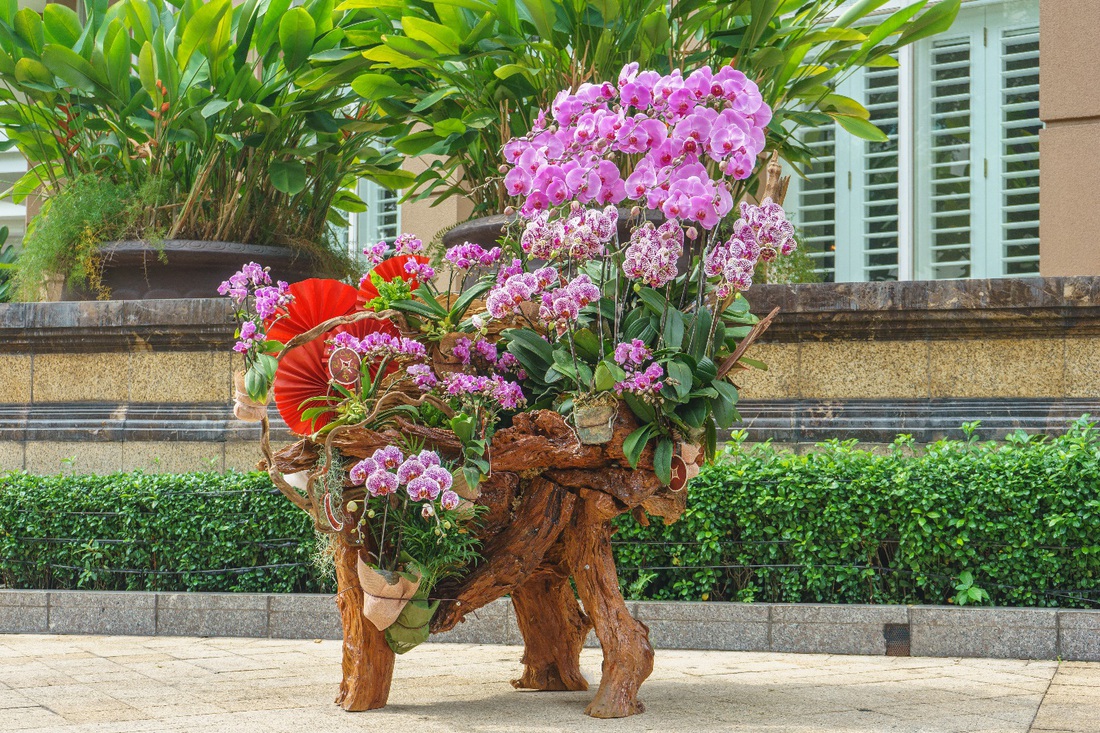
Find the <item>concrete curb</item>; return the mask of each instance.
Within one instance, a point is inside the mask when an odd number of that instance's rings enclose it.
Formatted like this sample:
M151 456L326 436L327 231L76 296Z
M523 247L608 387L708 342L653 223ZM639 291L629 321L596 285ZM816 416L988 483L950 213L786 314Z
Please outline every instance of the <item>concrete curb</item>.
M649 626L651 641L656 648L873 655L888 654L939 657L978 657L1080 661L1100 661L1100 611L1032 608L987 608L939 606L629 602L631 613ZM340 620L331 596L306 594L181 593L12 590L0 589L0 633L269 637L341 639ZM433 641L486 644L523 644L508 599L501 599L475 612L451 632L431 637ZM598 645L594 635L589 635L588 646Z

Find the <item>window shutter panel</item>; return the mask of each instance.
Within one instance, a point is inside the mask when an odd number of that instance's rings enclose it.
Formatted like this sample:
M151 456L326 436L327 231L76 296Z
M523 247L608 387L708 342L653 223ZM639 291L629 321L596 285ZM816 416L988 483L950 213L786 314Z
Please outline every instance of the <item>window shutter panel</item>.
M1003 274L1010 276L1039 273L1039 131L1042 126L1039 117L1039 27L1031 26L1003 30L1001 36L1001 120L999 141L1001 162L1000 181L1002 189L1000 199L1001 215Z
M832 123L805 131L802 140L814 157L814 163L805 173L806 179L792 178L793 200L788 196L788 207L801 232L803 249L816 261L816 268L826 282L834 282L836 273L836 218L837 206L836 175L837 171L836 126Z
M861 213L863 224L862 236L855 237L852 245L861 248L860 272L855 273L858 280L865 281L898 280L899 188L899 70L895 68L867 68L863 74L863 101L870 114L870 120L886 133L889 138L888 142L863 141L862 149L863 164L862 209Z
M967 278L971 276L972 195L971 118L971 35L935 40L930 51L930 97L926 132L929 155L928 166L930 189L925 192L930 203L930 274L933 279Z
M358 245L363 246L385 240L391 243L400 232L400 217L399 196L397 192L385 188L376 183L368 181L359 181L359 194L367 206L367 211L358 214Z
M21 204L15 204L9 199L2 199L0 203L0 226L7 226L9 230L9 235L5 245L20 243L25 233L26 215L26 207ZM27 170L26 160L15 147L9 150L0 152L0 188L5 190L11 187Z

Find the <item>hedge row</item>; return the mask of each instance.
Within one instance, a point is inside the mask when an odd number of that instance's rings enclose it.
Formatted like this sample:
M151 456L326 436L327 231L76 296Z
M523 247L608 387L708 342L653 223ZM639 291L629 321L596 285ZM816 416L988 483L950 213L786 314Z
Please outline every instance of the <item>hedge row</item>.
M1016 433L1002 443L978 443L973 424L964 427L970 437L963 441L943 441L916 452L903 436L885 456L861 450L855 443L825 443L809 454L795 455L766 446L732 445L725 459L699 476L690 486L689 508L679 523L667 527L622 521L615 540L624 586L639 598L801 602L937 604L980 600L994 605L1100 607L1100 432L1083 417L1066 434L1050 440Z
M826 443L802 456L761 445L747 446L738 435L718 464L705 470L689 487L689 510L676 525L640 527L630 516L621 517L614 541L624 590L634 598L657 599L865 603L944 603L952 600L1026 606L1100 607L1100 432L1084 419L1053 440L1015 434L1002 444L947 440L916 451L903 437L885 455L866 452L853 443ZM289 592L331 591L329 579L312 561L317 549L308 518L273 490L264 474L215 474L151 475L137 473L82 477L0 476L0 581L12 587Z
M0 582L16 588L72 588L106 590L160 590L270 592L315 592L324 589L323 574L311 560L316 548L310 519L274 490L266 474L213 473L167 474L130 473L104 476L42 477L23 474L0 475Z

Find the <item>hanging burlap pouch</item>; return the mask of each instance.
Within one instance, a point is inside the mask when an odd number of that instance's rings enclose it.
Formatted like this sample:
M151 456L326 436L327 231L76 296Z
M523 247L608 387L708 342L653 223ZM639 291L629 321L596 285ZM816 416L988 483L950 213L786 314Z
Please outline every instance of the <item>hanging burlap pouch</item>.
M368 565L360 558L358 562L358 573L360 584L364 594L363 615L380 631L384 631L394 623L406 605L416 594L422 578L419 574L379 570Z
M267 403L259 403L250 398L245 387L245 371L237 371L234 375L234 401L233 412L234 416L243 421L250 422L261 422L267 413Z
M430 622L439 604L439 600L430 602L426 599L415 599L408 602L393 624L385 630L385 635L387 643L396 654L404 654L427 640L430 634L429 627Z

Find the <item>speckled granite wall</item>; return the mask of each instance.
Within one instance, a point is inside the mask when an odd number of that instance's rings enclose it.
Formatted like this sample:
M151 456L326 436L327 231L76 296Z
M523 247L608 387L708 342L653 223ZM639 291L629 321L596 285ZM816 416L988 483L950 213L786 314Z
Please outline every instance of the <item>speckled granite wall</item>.
M0 469L25 469L36 473L77 472L105 472L138 468L151 471L250 469L258 462L258 429L231 417L232 372L241 366L240 358L232 353L232 310L222 300L183 300L49 303L0 305Z
M748 294L755 313L781 307L781 314L752 355L770 364L768 372L744 372L735 379L742 390L741 412L751 439L805 445L828 437L857 438L872 443L886 443L902 431L923 442L955 434L963 421L982 420L985 437L1001 437L1009 430L1056 431L1085 412L1100 415L1100 278L1030 278L1009 280L756 286ZM231 375L238 362L232 353L231 311L226 302L205 299L0 305L0 469L94 472L136 468L160 470L251 468L258 458L257 427L234 420L230 412Z
M764 436L786 443L807 443L828 437L855 438L871 442L888 442L899 432L911 433L921 442L958 434L963 421L983 420L982 435L995 439L1016 428L1053 433L1084 413L1100 415L1100 277L1074 277L891 283L859 283L754 287L748 294L754 312L763 314L778 306L782 312L753 355L769 364L769 370L744 372L735 379L741 388L743 416L753 438Z

